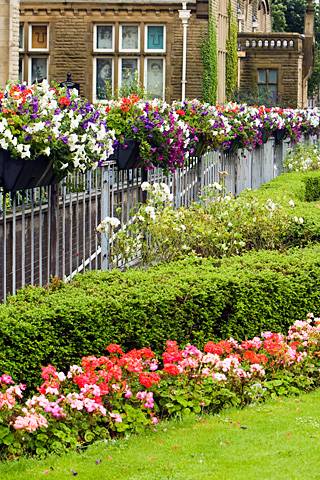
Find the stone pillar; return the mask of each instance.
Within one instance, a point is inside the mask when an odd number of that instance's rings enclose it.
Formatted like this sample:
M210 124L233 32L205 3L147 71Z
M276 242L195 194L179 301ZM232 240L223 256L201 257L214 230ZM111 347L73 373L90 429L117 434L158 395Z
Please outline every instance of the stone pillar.
M17 81L18 77L19 47L19 0L0 0L0 88L4 86L8 80Z

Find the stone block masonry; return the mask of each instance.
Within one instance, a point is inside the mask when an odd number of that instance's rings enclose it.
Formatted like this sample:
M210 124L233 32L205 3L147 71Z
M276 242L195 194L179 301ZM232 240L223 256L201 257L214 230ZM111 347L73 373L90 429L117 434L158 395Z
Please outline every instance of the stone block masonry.
M3 87L9 79L15 81L18 77L18 65L19 25L19 0L0 0L0 87Z

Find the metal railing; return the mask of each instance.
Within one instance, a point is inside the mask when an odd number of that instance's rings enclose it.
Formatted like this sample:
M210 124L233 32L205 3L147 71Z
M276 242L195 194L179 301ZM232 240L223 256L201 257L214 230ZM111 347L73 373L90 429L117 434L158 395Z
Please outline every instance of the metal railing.
M114 163L108 163L104 166L93 171L69 177L57 185L32 189L11 194L0 191L0 299L6 299L8 294L15 294L18 289L26 285L47 285L52 277L56 276L67 281L77 273L85 270L109 268L109 239L104 235L100 236L96 230L101 220L107 216L120 218L122 224L128 222L132 211L144 198L140 186L143 181L167 183L174 195L174 207L187 206L197 200L205 187L221 180L221 172L228 172L224 179L227 190L236 195L246 188L256 188L282 172L284 158L289 144L285 141L276 145L272 138L261 147L253 151L242 150L232 154L227 154L217 151L212 151L199 158L192 158L188 165L172 174L166 175L160 170L145 172L140 169L130 170L118 170Z

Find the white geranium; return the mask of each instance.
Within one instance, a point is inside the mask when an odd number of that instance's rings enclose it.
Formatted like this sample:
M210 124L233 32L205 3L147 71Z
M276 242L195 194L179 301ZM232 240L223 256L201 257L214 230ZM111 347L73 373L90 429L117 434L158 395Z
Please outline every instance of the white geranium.
M108 217L105 217L99 225L98 224L97 231L100 233L105 233L109 231L109 228L117 228L120 224L121 223L119 219L115 217L111 217L107 216Z

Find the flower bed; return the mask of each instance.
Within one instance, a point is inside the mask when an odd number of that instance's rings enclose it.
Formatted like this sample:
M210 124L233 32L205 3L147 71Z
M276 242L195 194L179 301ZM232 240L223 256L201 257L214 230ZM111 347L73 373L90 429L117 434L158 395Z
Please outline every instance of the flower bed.
M133 349L125 353L118 344L109 344L106 356L97 357L93 356L83 357L80 364L72 365L67 373L59 372L52 365L42 368L42 383L37 394L23 401L24 384L15 384L9 374L3 374L0 378L0 454L2 458L13 458L25 453L43 455L49 452L60 452L69 447L74 447L128 432L138 432L147 426L157 424L160 419L192 413L215 413L227 405L243 406L249 403L261 401L271 396L296 394L302 391L307 391L319 385L320 377L320 320L309 314L307 321L297 321L290 327L287 337L278 333L264 332L261 336L239 342L233 339L207 342L202 351L190 343L181 349L175 341L167 341L165 351L159 359L150 348Z

